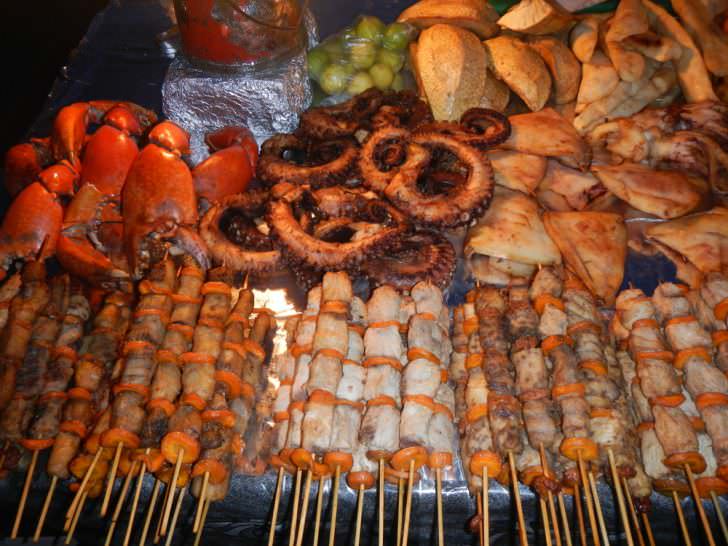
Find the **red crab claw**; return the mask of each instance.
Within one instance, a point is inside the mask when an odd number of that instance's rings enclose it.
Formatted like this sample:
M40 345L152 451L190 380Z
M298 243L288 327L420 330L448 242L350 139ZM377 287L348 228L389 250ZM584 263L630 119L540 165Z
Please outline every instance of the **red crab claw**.
M54 253L63 218L63 210L55 194L47 189L41 182L35 182L21 191L11 204L0 225L0 267L4 272L8 269L14 260L35 258L41 260L45 259Z
M189 146L189 139L183 130L171 122L163 122L152 129L149 136L150 142L138 155L131 167L122 191L122 206L124 247L133 277L139 277L146 268L157 243L169 241L177 235L185 242L189 242L188 232L181 228L194 226L197 221L197 201L191 172L181 156Z
M208 158L193 169L193 174L196 190L199 197L209 202L216 202L227 196L245 191L255 171L255 166L257 159L257 146L249 130L243 127L227 127L206 136L206 142L213 153Z
M54 121L52 133L52 147L53 155L56 160L67 159L73 162L78 161L85 142L86 133L89 123L101 123L108 112L116 107L124 108L137 118L137 123L133 128L141 133L156 119L156 114L132 103L115 101L93 101L88 103L82 102L72 104L61 109L58 113ZM117 111L110 124L114 125L114 120L118 121L119 115Z
M12 198L24 188L36 180L41 171L52 162L52 157L49 138L32 139L28 142L22 143L14 146L9 149L5 157L5 174L4 178L5 186Z
M119 195L130 168L139 151L138 147L132 135L139 134L140 126L130 111L123 107L115 107L110 110L104 118L106 124L101 127L89 138L84 150L81 172L81 185L92 184L96 186L100 192L106 195Z
M101 191L92 184L85 184L77 193L66 210L63 226L57 245L56 254L59 261L65 270L96 285L111 288L122 288L129 283L129 277L121 245L122 227L121 218L115 210L117 200Z
M149 142L176 154L178 156L190 154L190 138L188 133L178 125L170 121L163 121L154 127L150 132L148 136Z
M248 154L251 166L255 171L259 154L258 147L255 138L252 133L247 127L237 126L229 126L210 133L206 134L205 141L211 152L215 152L236 145L242 146Z
M63 209L58 199L58 195L72 195L76 189L79 177L78 172L69 162L63 161L45 169L39 173L37 181L28 186L17 195L11 204L0 225L0 269L6 270L15 259L45 259L54 254L63 218Z

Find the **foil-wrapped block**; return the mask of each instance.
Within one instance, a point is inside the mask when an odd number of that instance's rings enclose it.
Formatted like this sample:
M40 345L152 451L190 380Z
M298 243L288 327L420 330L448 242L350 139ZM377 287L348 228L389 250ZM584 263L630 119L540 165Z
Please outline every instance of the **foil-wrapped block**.
M166 117L177 123L190 132L192 139L192 158L195 163L208 155L203 142L204 133L231 125L245 125L251 130L259 144L274 134L291 132L297 127L299 114L311 105L312 91L307 72L306 51L302 50L293 56L277 62L255 67L232 67L218 70L201 68L192 64L181 53L175 58L168 69L162 89L163 109ZM308 12L305 18L309 43L315 43L315 20Z

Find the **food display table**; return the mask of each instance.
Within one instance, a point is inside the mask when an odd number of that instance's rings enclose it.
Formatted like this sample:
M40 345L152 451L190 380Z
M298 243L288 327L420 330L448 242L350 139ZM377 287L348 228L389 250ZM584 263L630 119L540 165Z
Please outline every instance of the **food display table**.
M173 11L171 0L115 0L94 19L87 33L56 80L42 111L29 130L29 136L46 135L59 108L70 103L98 98L131 101L158 112L162 111L161 88L168 66L176 53L161 45L168 43ZM226 500L214 504L209 513L202 543L213 546L227 544L253 545L266 543L276 479L275 473L270 471L261 477L235 475ZM311 0L309 7L316 18L321 38L332 34L364 12L391 22L410 2L402 0L351 2ZM446 545L477 544L479 538L468 531L468 522L476 510L465 481L458 479L445 481L443 496ZM436 510L434 483L431 476L414 487L410 541L412 545L434 544L436 540L435 521ZM630 253L622 287L635 286L650 294L659 281L674 280L675 268L665 257L645 257ZM514 532L516 516L508 491L499 485L492 485L490 495L491 539L494 544L517 544L517 536ZM650 517L657 545L681 544L672 500L653 494L653 507ZM5 533L11 526L24 476L17 473L0 482L0 529ZM342 487L339 497L337 544L352 544L356 501L356 492ZM530 489L520 486L530 545L545 544L537 498ZM100 544L108 523L95 512L81 519L73 539L81 544ZM376 544L376 493L374 489L365 494L361 544ZM601 504L608 527L612 530L620 528L619 517L610 487L599 483ZM38 514L49 482L46 476L39 472L30 491L26 514ZM285 523L289 521L292 479L287 477L283 488L278 537L281 545L288 539ZM396 513L396 487L388 485L386 496L386 533L393 541ZM43 537L62 536L63 514L60 508L49 514ZM701 534L692 503L684 502L684 509L694 544L699 544ZM460 273L448 296L452 304L462 302L467 287ZM181 525L174 537L174 544L192 544L193 536L186 525ZM196 504L191 497L183 506L179 521L192 521ZM64 486L56 494L55 506L69 506L71 495ZM626 544L623 536L609 536L613 544ZM712 506L705 504L710 520L715 521ZM141 495L145 499L152 489L149 482ZM114 542L120 544L123 533L117 533ZM722 498L724 510L728 511L728 500ZM462 477L462 468L456 468L455 475ZM129 512L123 511L120 527ZM322 521L328 521L328 505ZM322 537L328 537L328 532L322 526ZM566 509L572 513L569 496ZM30 530L31 521L23 526Z

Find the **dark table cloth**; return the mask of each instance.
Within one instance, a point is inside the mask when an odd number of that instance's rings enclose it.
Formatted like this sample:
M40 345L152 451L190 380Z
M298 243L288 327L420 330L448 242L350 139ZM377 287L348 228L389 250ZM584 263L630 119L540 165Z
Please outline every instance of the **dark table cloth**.
M161 86L172 54L160 47L159 37L172 26L170 1L115 0L94 19L86 35L61 72L40 115L30 129L30 135L46 135L57 108L73 102L94 99L131 100L161 113ZM265 544L276 476L268 472L262 479L236 475L228 499L211 507L202 543L209 545L238 544L242 545ZM371 13L390 21L410 2L390 0L356 2L311 0L310 6L318 22L322 38L350 23L359 13ZM476 544L478 538L466 533L466 522L476 510L463 482L445 482L444 511L447 545ZM410 539L411 545L436 544L434 496L430 482L415 488ZM494 544L517 544L515 513L508 494L498 485L491 490L491 538ZM625 281L651 292L658 280L672 279L675 269L664 260L630 257ZM655 496L651 518L658 545L680 544L675 513L668 499ZM16 474L0 483L0 533L9 534L24 477ZM87 505L74 539L83 544L102 544L108 522L98 517L98 504ZM33 531L48 484L44 472L36 472L20 535L27 536ZM337 544L351 544L356 496L353 492L342 486L337 531ZM45 528L46 544L61 535L64 515L71 499L65 485L59 485ZM530 544L544 544L536 499L530 491L522 489ZM376 494L372 490L365 495L363 545L376 544ZM174 544L191 544L193 539L189 523L197 505L190 496L185 503L174 540ZM386 499L386 528L387 544L395 543L396 489L388 485ZM289 490L292 479L286 478L279 520L278 543L287 544L287 528L280 522L288 522L290 513ZM600 496L610 530L614 533L621 527L613 507L611 489L600 484ZM694 544L699 544L701 536L690 499L684 505ZM115 537L115 543L121 544L128 512L123 512ZM131 543L138 544L142 513L138 515ZM139 510L145 508L151 485L147 482ZM327 521L330 508L327 488L323 521ZM705 503L710 519L717 525L711 506ZM624 538L612 535L613 543L625 543ZM322 529L321 541L328 540L328 529ZM45 468L43 457L39 468ZM716 526L715 537L721 536ZM312 496L310 511L315 501Z

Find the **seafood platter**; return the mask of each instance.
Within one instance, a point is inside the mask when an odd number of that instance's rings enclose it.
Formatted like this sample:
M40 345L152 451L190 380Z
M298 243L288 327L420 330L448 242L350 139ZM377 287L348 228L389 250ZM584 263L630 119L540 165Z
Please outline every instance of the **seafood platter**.
M728 3L721 0L621 1L608 13L575 12L589 3L522 0L501 14L484 0L419 0L388 24L367 15L308 51L308 72L322 102L302 112L297 130L258 143L246 127L220 127L205 136L209 157L192 165L186 129L135 103L104 99L60 107L48 135L12 146L5 156L4 186L12 199L0 226L0 474L14 496L7 537L113 544L326 544L513 544L582 545L726 544L728 537L728 98Z

